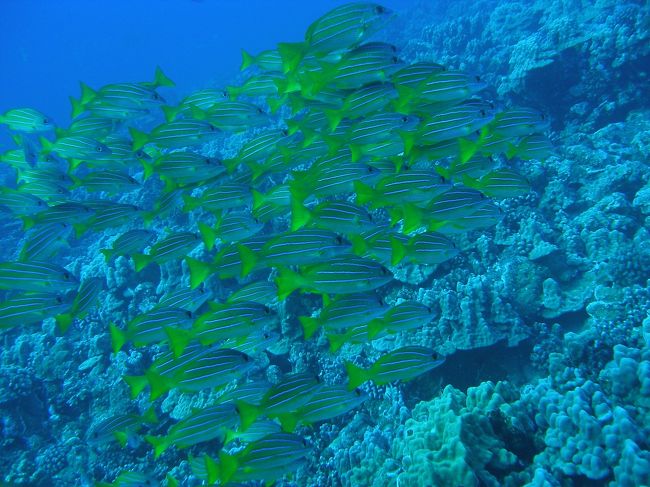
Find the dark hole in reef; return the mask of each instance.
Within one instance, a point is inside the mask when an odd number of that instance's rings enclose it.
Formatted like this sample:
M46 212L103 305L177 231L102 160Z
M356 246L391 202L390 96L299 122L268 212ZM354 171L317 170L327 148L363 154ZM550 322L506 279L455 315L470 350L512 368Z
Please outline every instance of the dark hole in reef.
M579 332L585 325L589 317L584 307L576 311L567 312L556 317L550 320L546 320L549 325L556 323L560 324L565 332Z
M530 360L533 344L530 340L523 340L517 346L509 347L507 341L503 340L493 345L469 350L458 350L453 354L447 357L443 364L430 372L407 384L408 391L405 395L405 402L408 407L412 407L422 400L428 400L438 395L441 389L450 385L462 391L486 381L494 382L507 380L514 383L523 383L535 376Z

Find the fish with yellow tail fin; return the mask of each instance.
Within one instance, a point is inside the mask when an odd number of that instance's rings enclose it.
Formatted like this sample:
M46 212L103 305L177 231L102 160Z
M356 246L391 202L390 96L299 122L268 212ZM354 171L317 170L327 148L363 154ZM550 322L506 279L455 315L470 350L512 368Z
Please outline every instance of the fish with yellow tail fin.
M385 354L367 369L359 367L350 362L344 362L349 377L348 389L353 390L365 382L370 380L379 385L384 385L397 380L408 381L441 365L445 359L432 349L419 346L406 346Z

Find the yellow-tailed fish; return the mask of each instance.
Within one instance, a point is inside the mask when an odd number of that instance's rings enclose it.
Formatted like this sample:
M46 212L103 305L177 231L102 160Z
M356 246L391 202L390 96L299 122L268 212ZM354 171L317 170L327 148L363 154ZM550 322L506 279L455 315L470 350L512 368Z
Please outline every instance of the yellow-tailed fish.
M486 196L494 198L506 198L524 195L530 192L530 184L526 178L516 171L508 168L499 168L484 175L478 179L474 179L468 176L463 177L463 181L466 186L471 187L478 190Z
M183 200L184 202L183 211L188 212L198 208L213 212L246 206L252 203L252 195L250 187L242 184L235 184L225 183L214 187L208 188L199 196L195 197L183 193Z
M25 326L39 323L48 318L53 317L69 309L70 305L69 301L58 295L48 293L30 292L29 293L17 295L0 302L0 329L8 329L17 326Z
M220 485L232 485L232 482L245 482L257 480L263 481L270 485L290 473L295 471L306 462L306 457L309 451L305 441L302 437L289 433L273 433L249 444L245 448L232 455L220 450L218 462L207 456L205 458L209 484L220 481Z
M397 380L408 381L441 365L446 359L432 349L419 346L407 346L389 352L376 361L367 369L359 367L350 362L345 362L349 380L348 389L353 390L360 385L369 380L378 385L384 385Z
M177 232L168 235L153 245L148 254L143 254L137 253L132 255L136 271L138 272L151 263L156 263L160 265L173 260L181 258L189 253L201 243L201 239L198 234L190 232Z
M405 301L390 308L382 317L374 319L368 323L368 338L372 340L383 331L392 334L409 331L423 327L431 321L434 317L433 312L430 308L416 301Z
M12 130L29 133L37 133L50 131L54 129L54 125L51 119L34 109L28 108L18 108L9 110L0 116L0 124L5 124Z
M395 237L391 238L392 256L391 265L396 265L401 262L405 261L413 264L436 265L451 259L457 255L459 251L451 240L443 235L433 232L426 232L415 235L406 241Z
M155 308L136 317L127 324L126 329L122 329L113 324L110 325L110 329L113 351L116 353L121 350L125 343L132 342L134 346L138 347L166 340L167 336L165 329L169 327L189 327L193 320L193 316L191 312L178 308L162 307L160 308Z
M178 151L164 154L160 156L150 163L143 160L141 161L144 169L144 180L148 179L155 174L165 183L165 191L170 191L179 187L191 187L217 179L227 170L216 158L203 156L193 152L182 152Z
M103 290L103 280L98 277L83 279L80 285L76 295L68 312L59 314L55 317L58 328L61 333L65 333L72 323L74 319L83 319L91 308L96 304L100 294Z
M242 274L246 275L255 269L283 265L298 265L313 264L329 258L342 255L350 252L352 246L339 235L331 231L315 229L299 229L299 230L270 237L268 241L255 253L244 245L239 246L242 262Z
M158 422L154 407L152 406L141 415L137 414L122 414L111 416L93 424L90 428L86 436L87 443L94 445L99 445L115 441L119 442L122 447L126 446L128 439L146 424L154 424Z
M251 404L242 400L236 401L238 407L241 420L242 429L246 430L249 425L256 421L259 416L264 415L270 418L275 418L285 414L291 413L308 402L312 395L318 390L320 383L318 379L310 374L306 373L292 373L284 376L279 383L272 386L264 395L258 405Z
M69 291L77 288L79 281L71 272L56 264L44 261L33 261L29 262L0 262L0 289L55 293Z
M356 234L375 228L376 224L366 209L352 203L345 201L325 201L312 209L309 209L296 201L292 201L292 211L291 230L294 231L305 226L335 231L343 235Z
M172 426L166 436L162 437L147 435L146 440L154 446L154 455L157 459L166 449L173 445L180 449L186 448L204 442L216 439L224 441L227 430L234 429L239 421L236 406L232 403L225 403L194 410L189 416Z
M287 268L281 267L276 281L278 288L278 297L282 301L295 290L300 289L305 292L314 292L322 294L349 294L368 291L378 288L387 284L393 279L391 272L380 264L374 261L354 256L342 256L333 258L326 262L300 267L298 272L292 271Z
M131 127L128 129L133 140L133 149L137 150L149 144L154 144L159 147L168 148L178 148L203 144L211 141L220 136L222 132L216 127L208 122L191 119L180 119L164 123L156 127L148 134Z
M140 253L153 239L155 235L154 232L143 229L133 229L135 230L130 230L118 236L112 243L111 248L100 249L100 251L105 257L107 263L115 256L128 256L136 253Z
M305 339L309 339L320 327L324 327L328 330L338 330L367 322L383 315L388 309L384 301L378 296L372 293L357 293L359 294L338 295L321 309L319 315L315 317L303 316L299 316L299 320L302 326Z
M80 136L72 135L59 138L52 142L42 136L40 140L42 147L42 153L46 155L53 152L64 158L81 159L91 159L102 157L110 153L110 149L105 144L87 136Z

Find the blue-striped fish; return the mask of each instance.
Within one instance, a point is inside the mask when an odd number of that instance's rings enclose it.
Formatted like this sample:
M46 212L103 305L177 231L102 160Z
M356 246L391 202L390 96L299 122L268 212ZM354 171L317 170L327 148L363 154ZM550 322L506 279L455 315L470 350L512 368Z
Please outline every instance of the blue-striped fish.
M148 254L143 254L137 253L132 255L136 271L138 272L151 263L156 263L160 265L173 260L181 258L189 253L201 243L201 239L198 234L190 232L179 232L169 234L152 246Z
M419 346L407 346L389 352L373 363L370 368L366 369L357 366L350 362L345 362L349 380L348 389L352 390L370 379L377 385L384 385L397 380L408 381L442 364L445 359L432 349Z
M225 403L194 410L191 415L172 426L166 436L162 437L149 435L144 438L154 446L154 455L157 459L166 449L173 445L180 449L187 448L197 444L215 439L224 440L227 430L234 429L239 422L236 406L232 403Z
M295 290L300 289L305 292L314 292L324 294L349 294L373 290L389 283L393 278L391 272L380 264L376 262L355 256L332 257L329 261L302 267L296 272L283 267L279 267L279 272L276 282L278 286L278 297L282 301Z
M324 327L329 331L338 330L357 325L364 324L383 315L389 309L384 301L378 296L372 293L357 293L337 296L333 299L321 309L319 315L315 317L303 316L299 316L299 320L303 327L305 339L309 339L320 327Z
M18 290L53 293L70 291L77 288L79 282L75 276L69 271L59 265L44 261L33 261L29 262L0 262L0 289L11 290Z

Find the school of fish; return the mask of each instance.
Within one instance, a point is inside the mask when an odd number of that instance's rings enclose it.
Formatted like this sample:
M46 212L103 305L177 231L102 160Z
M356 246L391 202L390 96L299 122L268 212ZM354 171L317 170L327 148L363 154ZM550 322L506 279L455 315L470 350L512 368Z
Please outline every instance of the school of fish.
M265 379L266 350L287 336L296 343L324 333L333 355L345 344L366 344L391 334L408 334L432 322L431 310L417 301L386 302L386 289L398 286L392 271L401 266L434 266L454 258L460 252L454 243L456 235L495 226L503 216L495 200L527 194L528 180L507 165L512 158L544 160L552 151L544 115L526 107L499 108L480 96L486 85L476 76L430 62L406 62L394 45L368 40L394 17L390 10L374 3L352 3L335 8L310 24L303 42L285 43L253 56L243 50L242 71L248 76L241 85L196 91L171 107L159 92L175 85L159 68L152 82L119 82L94 89L82 83L80 97L71 99L73 121L67 128L57 127L50 118L31 108L10 109L0 119L13 133L17 147L0 155L0 161L13 169L17 179L0 188L0 210L22 222L23 237L11 260L0 263L0 329L33 326L53 317L60 332L82 325L89 312L113 292L102 275L82 276L70 273L71 250L90 234L100 241L107 269L120 257L131 259L132 281L149 266L159 266L178 276L156 305L124 321L107 322L114 354L135 347L152 347L157 352L142 374L124 376L133 399L148 393L152 408L140 414L119 415L97 420L87 433L87 443L101 446L114 441L125 447L134 435L144 436L156 458L169 449L194 448L188 458L194 474L208 484L233 485L254 480L270 484L296 471L310 459L310 444L298 433L314 424L349 413L369 398L359 387L369 380L378 385L411 380L445 361L435 350L415 344L392 350L369 365L341 362L348 383L326 384L315 371L291 370L273 384ZM159 399L174 390L189 394L212 390L212 404L177 422L159 422ZM110 486L157 485L146 473L125 471ZM202 450L195 445L217 441L222 448ZM321 295L320 307L304 294ZM167 485L178 485L179 480L167 475Z

